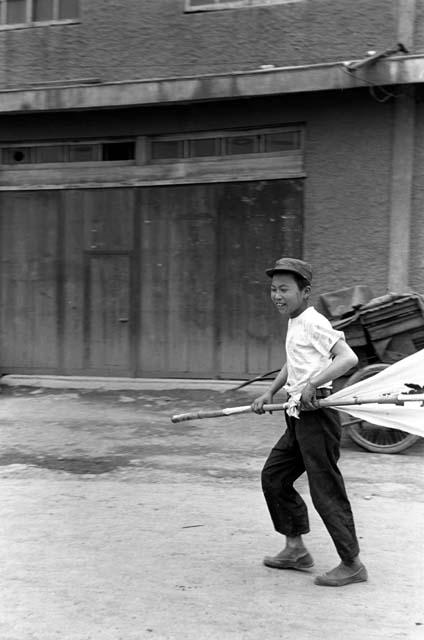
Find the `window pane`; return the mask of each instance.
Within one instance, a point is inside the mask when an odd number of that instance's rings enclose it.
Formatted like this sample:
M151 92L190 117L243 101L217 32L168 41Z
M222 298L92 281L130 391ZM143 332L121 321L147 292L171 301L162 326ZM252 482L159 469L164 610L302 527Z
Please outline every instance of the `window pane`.
M254 153L258 151L257 136L238 136L236 137L230 137L226 139L226 146L227 154L245 154Z
M292 150L300 148L300 131L288 131L286 132L278 132L264 135L265 143L265 152L274 152Z
M6 5L6 24L21 24L26 22L26 0L7 0Z
M216 0L190 0L189 2L189 6L192 7L197 7L202 6L213 5L215 1Z
M68 19L77 18L79 15L79 4L78 0L59 0L59 13L58 18L62 20L63 19Z
M170 159L179 158L183 157L183 141L179 140L174 141L153 141L151 149L152 151L152 159L156 160L163 159Z
M69 145L69 160L72 162L81 162L94 161L98 160L98 145L93 145L86 144L84 145Z
M215 156L219 155L219 151L217 143L219 141L215 138L206 138L204 139L190 140L190 157L198 157Z
M131 160L135 158L135 143L130 141L131 142L124 142L104 143L102 146L102 161L110 161Z
M53 19L53 0L33 0L33 21L48 21Z
M64 162L65 158L64 147L59 145L50 146L42 146L33 148L33 161L37 163L45 163Z

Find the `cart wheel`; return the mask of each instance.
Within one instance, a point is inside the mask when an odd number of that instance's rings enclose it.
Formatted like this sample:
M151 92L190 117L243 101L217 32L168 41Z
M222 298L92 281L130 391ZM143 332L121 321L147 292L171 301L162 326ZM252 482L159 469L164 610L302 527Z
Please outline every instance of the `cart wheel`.
M372 424L363 420L344 414L340 414L342 425L347 428L349 434L353 441L368 451L379 453L398 453L412 446L420 437L403 431ZM389 366L389 364L380 363L366 366L354 373L347 381L346 386L348 386L375 375Z

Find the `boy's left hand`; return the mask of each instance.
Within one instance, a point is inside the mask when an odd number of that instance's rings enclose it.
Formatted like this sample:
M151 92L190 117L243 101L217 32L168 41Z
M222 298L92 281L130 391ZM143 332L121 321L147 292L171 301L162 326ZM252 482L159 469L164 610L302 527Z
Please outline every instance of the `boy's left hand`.
M301 410L315 410L318 408L317 404L316 393L316 389L309 381L304 388L301 397L300 402L300 406Z

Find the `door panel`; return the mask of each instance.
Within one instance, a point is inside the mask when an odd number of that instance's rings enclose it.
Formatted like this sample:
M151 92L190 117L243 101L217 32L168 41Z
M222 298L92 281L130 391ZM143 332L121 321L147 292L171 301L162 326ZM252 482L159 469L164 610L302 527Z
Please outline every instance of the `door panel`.
M60 270L59 266L58 219L59 202L57 192L28 192L19 193L0 193L0 206L1 267L0 276L0 347L2 371L13 371L18 369L25 371L54 372L60 364L59 323L59 286Z
M139 214L141 218L141 270L139 375L160 375L165 371L170 376L213 377L236 377L259 374L280 367L284 361L283 344L286 326L272 307L269 296L269 280L263 271L283 254L300 258L302 233L302 180L280 180L146 188L142 190Z
M88 265L86 319L86 367L92 371L101 371L104 375L113 374L128 374L129 364L130 327L129 290L129 255L106 255L98 254L87 256Z
M271 305L269 291L270 282L264 270L283 255L301 257L302 221L302 180L282 180L224 184L219 185L217 203L219 236L218 251L217 321L219 328L219 373L223 377L261 374L282 366L284 359L283 343L287 326Z
M64 321L64 371L69 374L97 373L105 376L110 367L110 354L105 353L106 359L103 363L102 349L98 342L92 346L88 343L91 330L91 319L97 314L102 314L102 309L108 296L107 287L113 289L113 278L117 277L117 287L123 287L123 291L128 293L130 285L128 267L129 256L133 246L134 189L106 189L70 190L62 192L62 200L64 238L64 281L63 285L65 314ZM118 356L117 365L113 368L127 375L134 375L131 362L122 363L125 354L129 354L126 346ZM110 271L111 280L103 285L100 279L100 264ZM101 327L106 321L105 334L117 329L111 319L107 326L108 311L106 309L106 318L101 320ZM94 295L98 298L100 307L93 309L93 302L87 292L92 291L94 286ZM119 332L130 332L129 323L126 328L120 327ZM115 347L110 347L105 344L104 349L113 351ZM122 265L122 274L115 265ZM112 337L113 344L120 338ZM93 264L88 256L94 256ZM94 258L98 255L97 264Z
M208 376L213 374L215 353L215 332L213 320L216 253L215 248L215 211L210 205L211 188L196 185L144 189L141 195L141 273L139 375L155 374L165 371L170 375Z

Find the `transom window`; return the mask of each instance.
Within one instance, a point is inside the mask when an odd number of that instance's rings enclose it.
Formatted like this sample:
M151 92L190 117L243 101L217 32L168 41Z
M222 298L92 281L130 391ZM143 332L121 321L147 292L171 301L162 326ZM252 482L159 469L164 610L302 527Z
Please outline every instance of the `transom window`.
M300 0L185 0L185 7L186 11L207 11L214 10L233 9L255 7L283 4L302 1Z
M247 130L236 132L213 132L205 134L197 134L182 136L158 136L150 138L150 151L149 156L152 161L169 161L182 159L216 157L223 156L241 156L249 154L282 154L302 149L302 130L298 128L275 128L277 129Z
M236 160L249 156L284 156L288 159L301 156L303 151L303 127L299 126L273 127L258 129L230 130L167 135L143 136L121 139L54 141L7 143L0 144L0 165L5 165L10 167L64 163L90 163L108 162L148 164L188 162L197 160L212 161L219 158Z
M0 25L4 27L21 26L29 26L41 23L57 23L77 20L79 16L79 0L0 0Z

